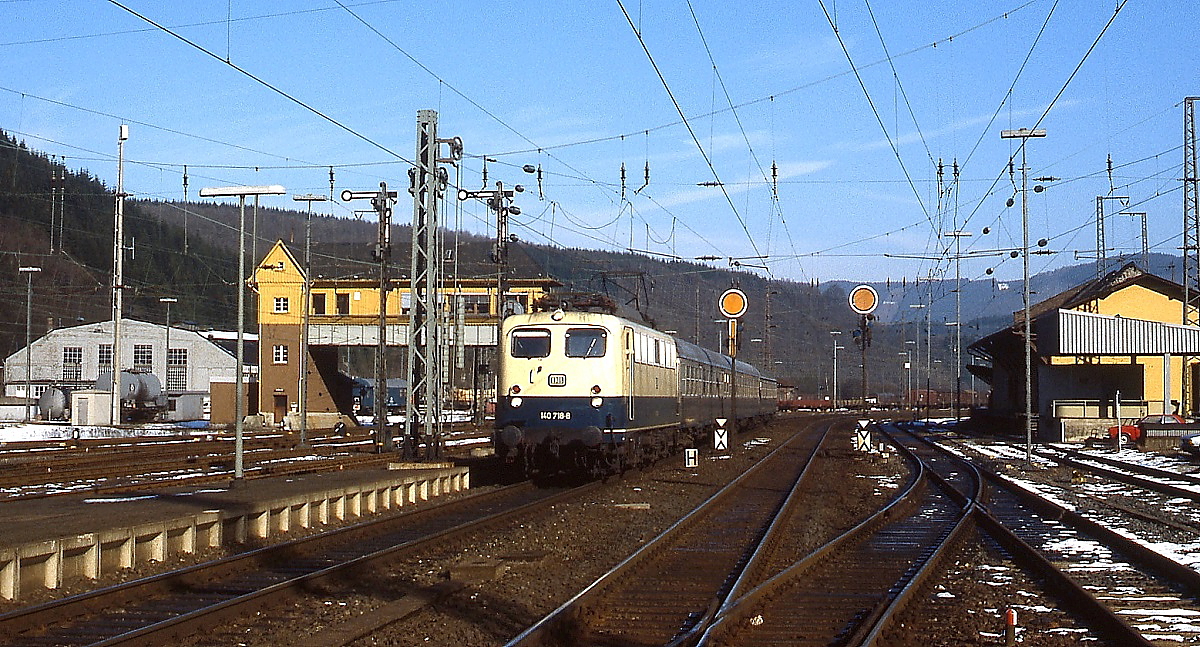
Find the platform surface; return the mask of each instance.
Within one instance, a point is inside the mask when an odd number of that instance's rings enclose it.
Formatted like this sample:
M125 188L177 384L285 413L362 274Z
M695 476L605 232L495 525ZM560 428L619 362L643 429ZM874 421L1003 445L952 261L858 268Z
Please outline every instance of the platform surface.
M410 477L435 478L462 468L414 468L391 470L380 467L298 475L270 476L245 479L234 485L231 481L190 486L172 485L168 480L134 492L114 494L80 492L39 498L0 502L0 550L37 542L173 519L206 511L223 511L230 514L240 514L259 509L271 502L292 497L341 489L355 489L375 483L387 483Z

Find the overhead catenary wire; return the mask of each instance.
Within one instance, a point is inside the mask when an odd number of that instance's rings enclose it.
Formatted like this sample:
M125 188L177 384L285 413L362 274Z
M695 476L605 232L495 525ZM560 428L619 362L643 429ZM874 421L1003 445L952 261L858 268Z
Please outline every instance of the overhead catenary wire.
M750 244L756 255L762 255L744 219L737 208L725 187L721 182L719 174L703 147L666 80L650 52L648 47L621 0L617 0L617 4L621 9L650 63L680 116L692 139L710 170L721 191L743 230Z
M770 183L771 181L751 142L737 109L734 104L703 31L691 0L688 0L688 8L706 53L711 64L716 79L719 83L731 113L734 117L752 160L763 179L764 183ZM773 211L777 214L786 234L789 246L794 254L796 252L795 245L782 210L777 191L772 190L770 194Z
M325 113L288 92L234 63L221 57L214 52L127 6L116 0L107 0L112 4L212 58L221 62L253 81L292 102L351 135L402 161L416 165L409 159Z
M855 65L852 57L833 19L825 5L823 0L819 0L820 5L849 64L854 75L857 80L874 115L887 140L890 147L899 164L901 169L929 224L936 232L937 226L929 212L911 176L897 147L882 118L858 69Z

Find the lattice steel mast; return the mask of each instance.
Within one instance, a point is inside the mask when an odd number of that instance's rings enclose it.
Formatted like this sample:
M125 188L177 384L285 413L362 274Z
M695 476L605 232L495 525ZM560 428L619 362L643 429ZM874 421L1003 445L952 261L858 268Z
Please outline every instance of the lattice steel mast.
M1183 102L1184 161L1183 166L1183 298L1182 321L1184 325L1200 325L1200 247L1200 182L1198 178L1195 121L1195 103L1200 97L1186 97ZM1181 412L1191 412L1196 408L1191 395L1195 384L1189 367L1197 358L1193 356L1183 357L1183 387Z

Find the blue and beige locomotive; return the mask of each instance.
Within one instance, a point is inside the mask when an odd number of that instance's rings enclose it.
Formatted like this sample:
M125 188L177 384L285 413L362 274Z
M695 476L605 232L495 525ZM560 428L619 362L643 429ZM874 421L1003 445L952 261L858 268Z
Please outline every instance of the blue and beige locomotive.
M506 317L502 332L494 441L497 457L527 473L571 472L598 476L651 462L702 441L720 418L730 419L729 428L772 417L777 409L777 384L749 364L681 340L654 329L611 314L559 310ZM730 374L736 365L736 401L731 401Z

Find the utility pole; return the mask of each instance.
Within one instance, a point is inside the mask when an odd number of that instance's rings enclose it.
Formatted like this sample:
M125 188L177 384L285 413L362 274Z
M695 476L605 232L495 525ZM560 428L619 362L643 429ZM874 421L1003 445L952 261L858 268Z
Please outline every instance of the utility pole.
M32 381L31 377L32 371L32 338L31 334L32 326L32 282L33 274L41 271L41 267L31 266L21 266L17 270L27 276L27 294L25 331L26 335L25 354L25 422L32 420L30 412L30 401L32 397Z
M962 366L961 355L961 238L973 236L971 232L957 230L952 232L943 233L943 237L953 237L955 242L955 347L955 398L954 402L956 420L961 417Z
M1032 383L1032 361L1029 272L1029 246L1027 188L1027 179L1028 169L1026 161L1026 145L1029 138L1044 138L1047 132L1043 129L1031 130L1023 128L1017 130L1002 130L1001 138L1021 138L1022 174L1022 221L1023 243L1022 251L1023 267L1023 349L1025 364L1025 398L1026 463L1031 463L1033 418L1032 403L1033 398Z
M837 351L841 348L838 344L838 335L842 334L842 331L836 330L829 333L833 336L833 357L832 378L833 380L831 392L833 409L836 410L838 406L838 383L837 370L838 366L837 357Z
M171 318L170 312L172 303L177 303L178 299L174 297L160 297L159 302L165 304L166 308L164 358L163 385L166 391L170 392L171 376L170 347L170 340Z
M298 384L299 388L300 442L301 447L307 446L308 382L309 362L309 319L311 307L311 289L312 281L311 244L312 202L326 202L326 196L312 194L293 195L293 201L302 201L308 203L305 223L304 280L301 301L301 330Z
M115 199L114 252L113 299L112 303L113 321L112 367L111 374L111 425L121 425L121 355L120 332L123 307L124 208L125 195L123 186L124 144L128 137L128 125L123 124L119 126L118 147L118 175ZM244 277L239 276L239 282Z
M189 213L190 209L188 205L189 197L189 178L187 165L184 165L183 170L182 182L184 203L185 204L183 212L184 216L183 247L183 251L185 256L189 253L188 227Z
M386 316L387 295L389 291L389 264L392 250L390 240L392 204L396 199L396 192L388 192L386 182L381 182L379 192L370 200L378 218L378 237L374 256L378 262L379 280L379 294L377 344L375 358L376 376L374 397L376 434L375 443L378 452L389 452L394 449L393 436L388 430L387 405L389 394L387 386L387 325Z
M49 251L52 256L55 251L55 243L58 196L58 169L55 161L57 156L51 155L50 158L51 169L50 182L50 207L49 246Z
M765 298L765 323L764 346L764 367L766 372L770 375L775 375L772 342L773 330L775 327L772 320L771 303L771 296L780 293L776 290L772 290L767 288Z

